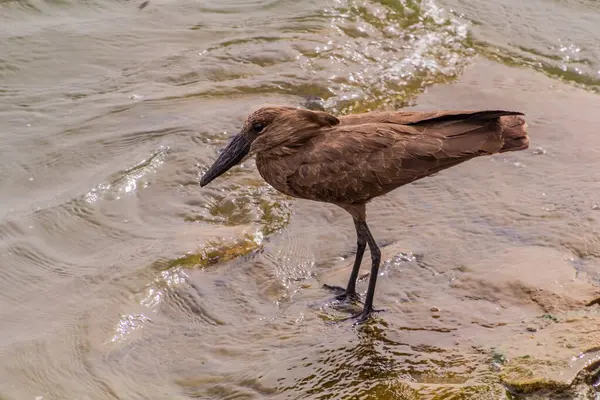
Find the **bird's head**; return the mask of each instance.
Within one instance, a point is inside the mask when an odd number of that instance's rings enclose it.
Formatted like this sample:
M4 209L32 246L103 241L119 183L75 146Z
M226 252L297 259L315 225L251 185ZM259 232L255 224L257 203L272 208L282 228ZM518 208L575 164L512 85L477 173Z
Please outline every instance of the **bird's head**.
M247 117L240 132L232 138L200 181L200 185L204 186L230 169L254 154L285 144L296 143L313 136L324 128L339 124L339 120L332 115L325 112L289 107L274 106L260 108Z

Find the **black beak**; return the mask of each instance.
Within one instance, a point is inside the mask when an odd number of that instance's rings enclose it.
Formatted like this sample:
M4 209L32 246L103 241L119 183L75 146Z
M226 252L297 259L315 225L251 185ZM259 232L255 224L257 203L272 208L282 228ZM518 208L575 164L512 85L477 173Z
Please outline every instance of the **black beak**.
M221 175L240 162L248 153L250 149L251 143L244 134L238 133L229 143L221 153L213 164L201 179L200 184L201 187L205 186L213 180Z

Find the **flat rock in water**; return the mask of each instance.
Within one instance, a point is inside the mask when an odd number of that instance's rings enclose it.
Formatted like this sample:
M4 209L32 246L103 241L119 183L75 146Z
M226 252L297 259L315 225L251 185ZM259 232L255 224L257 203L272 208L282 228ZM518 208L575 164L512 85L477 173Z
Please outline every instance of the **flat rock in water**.
M569 260L570 254L546 247L531 246L510 248L499 254L490 253L482 258L480 262L434 275L415 261L404 261L400 270L389 261L403 250L402 244L392 244L382 249L383 276L378 282L379 291L391 290L385 280L392 280L395 287L400 279L404 283L405 293L396 297L404 300L392 305L375 303L393 313L403 313L403 329L418 331L418 345L436 347L467 356L479 352L479 365L473 365L473 380L466 383L462 390L493 390L493 379L515 393L575 397L593 391L600 359L600 305L586 306L591 300L600 296L600 290L577 272ZM342 262L332 275L321 277L320 282L343 284L349 275L352 259ZM434 389L430 384L411 384L421 395ZM410 343L409 333L402 331L399 335ZM493 370L494 364L497 369L491 381L487 371ZM482 375L487 384L478 385ZM434 393L440 393L438 381ZM428 334L428 330L442 333ZM366 278L360 284L366 286ZM385 312L380 318L386 319Z

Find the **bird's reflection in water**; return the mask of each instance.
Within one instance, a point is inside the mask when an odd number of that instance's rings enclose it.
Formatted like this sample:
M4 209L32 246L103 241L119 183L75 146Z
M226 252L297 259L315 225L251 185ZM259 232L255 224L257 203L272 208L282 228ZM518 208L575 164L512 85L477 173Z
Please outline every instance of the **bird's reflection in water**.
M299 398L330 399L334 398L379 399L392 398L407 399L414 395L414 390L407 384L412 378L407 373L410 368L409 364L402 362L407 358L412 356L413 352L408 344L397 342L388 338L382 325L375 320L371 320L356 330L357 336L355 341L336 348L326 348L319 352L319 358L315 360L305 360L301 363L288 369L288 373L295 376L294 381L279 388L284 392L302 394Z
M483 385L487 375L481 376L473 371L474 360L477 356L460 355L454 351L432 346L416 345L390 338L390 327L384 322L376 318L368 321L363 325L356 328L356 340L338 347L324 348L319 351L316 359L307 356L295 365L288 368L284 375L292 378L281 378L277 389L294 399L394 399L403 400L427 398L460 398L465 395L475 394L490 395L504 391L501 386L488 383ZM406 337L411 340L423 333L400 331L397 335Z

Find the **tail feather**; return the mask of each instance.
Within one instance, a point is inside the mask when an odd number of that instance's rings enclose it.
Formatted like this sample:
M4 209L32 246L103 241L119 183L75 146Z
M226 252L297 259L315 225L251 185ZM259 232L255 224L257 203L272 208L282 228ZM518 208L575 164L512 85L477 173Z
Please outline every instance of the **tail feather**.
M444 137L444 150L447 154L455 156L465 156L477 154L490 154L528 149L529 139L527 135L527 125L521 112L491 110L466 113L444 114L433 118L425 119L409 125L423 127L427 131L434 132Z
M503 146L499 152L503 152L524 150L529 147L529 139L527 133L527 125L524 118L518 115L510 115L508 116L503 116L499 118L499 123L501 127L502 131Z

